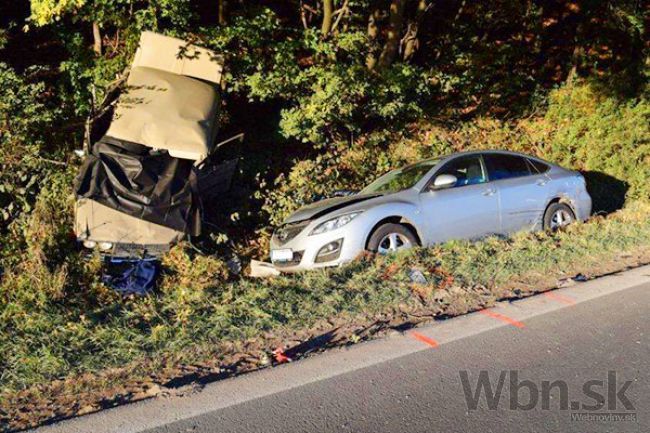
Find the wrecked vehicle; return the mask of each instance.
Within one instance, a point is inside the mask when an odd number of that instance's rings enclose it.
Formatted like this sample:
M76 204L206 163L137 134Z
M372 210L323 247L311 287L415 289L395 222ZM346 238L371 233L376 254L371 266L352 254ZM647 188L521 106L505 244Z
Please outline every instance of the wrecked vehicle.
M436 159L425 160L390 172L380 177L358 193L319 201L300 209L291 215L272 235L270 256L272 263L281 271L294 271L341 264L353 259L365 250L384 254L418 245L429 245L453 239L474 239L496 234L506 234L521 230L552 229L566 225L576 220L585 220L590 216L592 203L584 177L578 172L565 169L535 157L504 151L478 151L458 153Z
M184 41L150 32L143 32L126 81L126 88L117 100L110 125L102 138L94 143L81 168L74 187L77 197L74 229L77 239L87 248L99 248L102 252L118 256L157 256L186 236L198 236L201 232L201 201L203 195L228 189L236 161L215 162L213 156L220 99L219 93L223 67L222 59L209 50L192 45Z

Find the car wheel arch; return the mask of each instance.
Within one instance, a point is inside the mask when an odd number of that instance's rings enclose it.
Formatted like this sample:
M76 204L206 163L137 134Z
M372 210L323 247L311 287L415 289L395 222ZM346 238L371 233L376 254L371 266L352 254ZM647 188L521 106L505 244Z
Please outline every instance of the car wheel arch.
M559 203L566 204L571 210L575 218L578 215L575 207L569 198L559 195L561 196L556 196L550 200L547 204L544 209L544 214L545 214L547 210L552 204Z
M422 239L419 232L417 228L409 219L402 216L396 215L384 217L373 225L373 226L366 236L365 244L365 248L367 248L371 237L374 232L382 225L392 223L401 225L409 229L413 234L416 238L418 245L421 246L422 244Z

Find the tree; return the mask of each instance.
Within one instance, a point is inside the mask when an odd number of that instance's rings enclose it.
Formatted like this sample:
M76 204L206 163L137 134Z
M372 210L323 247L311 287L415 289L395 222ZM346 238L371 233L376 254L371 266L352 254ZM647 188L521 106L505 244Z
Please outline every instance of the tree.
M227 21L227 9L228 7L227 0L218 0L218 23L221 27L222 26L226 25Z
M378 59L377 66L380 69L384 69L392 64L399 50L402 28L403 28L406 0L392 0L390 6L390 13L389 22L386 40L384 47Z
M87 12L89 8L86 8L87 0L31 0L31 20L38 26L42 26L61 19L65 14L77 14L83 10ZM100 27L100 23L95 19L92 20L93 49L97 55L102 55L102 40ZM89 9L94 9L94 3Z
M159 18L164 18L176 28L185 27L190 17L189 0L92 0L30 0L31 20L36 26L44 26L67 18L76 24L80 23L91 26L93 38L93 50L98 56L102 54L104 41L119 40L118 35L121 30L132 29L139 31L145 29L157 29ZM219 20L225 20L226 0L221 0L219 4ZM107 38L105 33L110 33L111 37Z
M332 28L334 11L334 0L323 0L323 17L322 21L321 32L323 36L327 36L330 32Z
M406 34L402 40L404 45L403 50L403 60L410 60L418 49L420 44L419 42L418 31L426 13L430 8L432 4L426 0L419 0L418 3L416 13L414 18L410 20L407 26Z

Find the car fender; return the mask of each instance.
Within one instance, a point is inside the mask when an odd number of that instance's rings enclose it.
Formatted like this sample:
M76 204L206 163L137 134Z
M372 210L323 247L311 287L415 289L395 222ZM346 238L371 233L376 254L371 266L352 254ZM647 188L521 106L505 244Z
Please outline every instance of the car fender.
M553 179L551 184L552 188L549 188L547 201L543 211L545 213L550 205L557 202L565 204L569 206L576 217L580 216L579 214L575 200L575 194L577 190L574 173L569 173L560 177Z
M421 230L422 224L422 216L418 206L409 202L404 201L402 202L387 203L372 208L365 212L364 220L368 223L364 227L364 237L366 244L374 229L384 221L393 221L397 223L405 223L413 227L419 240L424 243Z

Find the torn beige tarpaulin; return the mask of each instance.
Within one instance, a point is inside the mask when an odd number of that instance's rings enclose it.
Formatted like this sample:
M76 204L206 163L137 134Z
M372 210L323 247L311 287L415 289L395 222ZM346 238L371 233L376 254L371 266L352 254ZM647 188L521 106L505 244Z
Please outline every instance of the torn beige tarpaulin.
M131 70L127 83L127 88L118 101L113 119L106 135L118 139L141 144L156 149L165 149L172 157L201 161L207 157L214 139L217 129L213 120L217 115L220 100L218 90L215 85L201 81L146 67L138 67Z
M146 221L116 210L89 199L79 199L76 204L75 232L78 234L87 232L92 234L92 239L96 242L112 242L124 244L155 245L173 244L183 238L184 232Z
M217 131L215 119L219 108L220 100L218 91L222 76L223 59L209 50L191 45L184 41L150 32L143 32L127 81L127 88L118 100L112 122L106 135L117 139L141 144L157 149L165 149L173 157L201 161L208 156Z
M223 68L223 57L216 54L212 51L189 43L183 40L146 31L141 34L139 45L132 63L132 68L145 67L156 69L217 84L221 84Z

